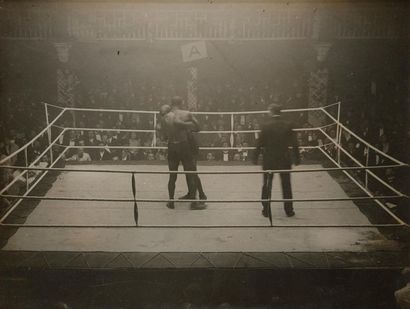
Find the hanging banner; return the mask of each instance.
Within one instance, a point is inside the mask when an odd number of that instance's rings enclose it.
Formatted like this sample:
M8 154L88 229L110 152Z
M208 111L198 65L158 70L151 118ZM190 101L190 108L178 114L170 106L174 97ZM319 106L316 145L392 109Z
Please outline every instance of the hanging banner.
M197 41L199 42L189 43L191 44L186 44L181 47L182 55L183 62L189 62L206 58L208 57L207 52L205 41Z

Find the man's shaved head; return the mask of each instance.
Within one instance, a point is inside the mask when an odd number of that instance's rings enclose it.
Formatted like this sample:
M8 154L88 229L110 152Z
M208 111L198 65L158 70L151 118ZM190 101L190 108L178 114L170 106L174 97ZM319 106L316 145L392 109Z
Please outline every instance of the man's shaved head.
M281 114L282 106L278 104L270 104L268 108L268 109L272 115L279 115Z
M167 114L171 111L171 106L167 104L165 104L161 106L160 109L160 115L163 116Z
M183 99L179 96L174 96L173 98L172 96L171 103L171 107L176 107L181 108L183 104Z

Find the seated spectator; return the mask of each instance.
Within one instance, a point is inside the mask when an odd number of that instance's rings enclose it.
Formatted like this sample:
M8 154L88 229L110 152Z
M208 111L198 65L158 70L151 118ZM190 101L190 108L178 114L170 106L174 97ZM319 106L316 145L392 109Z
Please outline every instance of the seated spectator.
M231 160L232 156L231 151L228 149L224 149L226 150L222 150L222 152L220 156L221 156L220 159L221 160L225 162L227 162ZM229 148L229 146L227 142L224 142L222 145L223 148Z
M78 143L77 132L76 132L72 130L68 132L68 135L65 135L64 138L63 144L67 146L78 146ZM67 152L67 156L71 156L76 151L73 149L69 149Z
M118 132L109 131L107 135L103 135L103 141L105 141L108 146L112 146L116 147L121 146L121 142L118 137ZM117 148L112 148L111 150L110 148L111 158L113 160L119 160L121 156L121 150Z
M99 131L96 131L95 134L95 138L97 142L98 144L98 142L102 142L102 137L103 133L102 135L103 132Z
M108 144L112 141L108 139L110 138L109 137L107 133L106 132L102 132L100 135L99 141L105 145L107 145L108 147Z
M226 146L222 146L225 144L227 145L226 147L229 147L229 142L230 136L227 134L220 133L216 134L215 138L212 144L212 146L220 147L224 147Z
M97 140L95 131L88 131L84 141L84 145L87 146L97 146L98 144L98 140ZM89 147L88 152L92 160L96 160L98 150L95 148L90 148Z
M128 146L137 147L141 146L141 139L137 138L137 136L136 132L132 132L128 141ZM140 160L144 157L143 156L141 149L133 148L131 149L129 149L130 157L131 160Z
M245 140L244 134L239 133L235 133L234 138L234 146L239 147L240 147Z
M358 160L360 160L362 161L363 159L361 155L360 150L357 146L357 144L352 140L350 140L347 145L347 147L346 151L353 157ZM346 162L349 162L349 158L347 156L345 159ZM342 156L344 156L346 155L342 152L341 151Z
M199 134L198 137L199 144L204 147L209 147L213 145L213 142L215 137L213 133L202 133L204 134ZM200 131L210 131L209 125L208 123L204 123L202 126L202 130Z
M131 160L131 154L127 149L123 149L121 152L121 161L127 161Z
M77 153L72 156L66 160L68 161L85 162L90 162L91 160L91 158L89 154L85 152L83 148L78 148L77 151Z
M382 134L383 135L380 135L378 139L378 144L377 142L376 147L386 154L389 154L390 145L387 139L386 135ZM375 164L378 165L382 165L386 163L386 158L381 154L375 152L374 157L375 155Z
M11 169L9 168L0 168L0 190L1 190L6 187L6 186L13 178L13 173ZM4 160L7 156L6 154L0 154L0 160ZM3 165L10 165L10 163L8 159L7 161L2 164Z
M26 173L24 170L17 169L13 171L12 169L0 168L0 189L2 189L9 185L9 187L5 193L12 195L18 195L22 193L37 177L43 171L37 170L31 170ZM48 163L43 160L35 166L44 168L48 166ZM3 206L8 205L10 201L6 199L1 199L0 204ZM7 157L5 155L0 155L0 161ZM10 162L5 162L4 165L10 165ZM15 182L11 185L10 184L11 182Z
M162 161L166 160L166 154L164 150L158 150L155 156L155 159L158 160Z
M388 140L386 135L384 134L380 136L380 147L383 152L387 154L389 153L390 148L390 144Z
M153 152L151 151L150 150L147 154L146 159L150 161L151 161L155 160L155 156Z
M85 144L88 146L96 146L98 142L98 140L97 140L95 131L88 131L87 136L85 139Z
M260 132L254 132L252 137L250 141L253 144L255 144L256 141L259 137ZM255 119L256 121L253 122L253 130L260 130L260 125L257 120Z
M208 152L206 155L206 161L214 161L215 159L215 158L212 152Z
M78 142L78 146L85 146L85 140L83 139L79 139Z
M245 149L240 150L241 154L241 160L243 161L247 161L249 157L249 150L245 148L249 147L248 143L246 142L245 141L242 145L242 147Z
M152 140L151 140L147 137L144 142L143 145L145 147L151 147L152 145Z
M0 155L5 155L6 158L7 153L6 146L5 142L1 139L0 140Z
M218 130L222 131L226 130L226 122L224 118L223 119L224 115L220 115L218 119L217 120L217 124Z
M62 154L63 148L55 144L55 145L52 146L53 160L53 162L49 162L50 164L54 162L54 167L59 168L64 168L66 160L65 161L66 157L64 155L60 155ZM58 161L55 160L59 159L58 160Z
M101 147L102 148L98 148L97 154L96 156L96 160L99 161L105 161L110 160L112 159L111 152L106 144L102 142L101 142L97 145Z
M233 161L241 161L241 155L238 151L237 153L235 153L233 157Z
M15 152L19 149L18 145L15 143L15 139L11 137L10 138L6 137L5 141L5 145L6 155L9 155ZM10 158L10 165L15 165L17 160L17 156L13 156L15 157Z
M1 197L0 200L0 214L2 214L9 208L11 204L9 200L5 198Z
M341 141L340 142L342 147L346 147L347 146L349 142L354 142L353 139L353 138L349 132L345 130L342 130L341 139Z
M43 171L39 170L32 170L28 171L28 176L27 178L25 174L23 175L24 170L17 170L13 172L13 178L18 180L15 182L15 186L19 188L15 188L13 189L17 191L16 192L15 194L22 194L26 188L32 184ZM49 166L49 163L47 162L48 158L47 157L43 157L38 164L35 165L35 167L45 168Z
M332 130L331 128L330 133L328 129L328 134L330 138L326 137L324 142L326 146L325 145L325 150L333 157L335 157L336 153L336 148L335 144L336 140L336 132L333 128ZM319 145L320 147L320 144Z
M41 146L39 141L37 140L35 140L28 148L28 160L29 162L33 162L41 153Z

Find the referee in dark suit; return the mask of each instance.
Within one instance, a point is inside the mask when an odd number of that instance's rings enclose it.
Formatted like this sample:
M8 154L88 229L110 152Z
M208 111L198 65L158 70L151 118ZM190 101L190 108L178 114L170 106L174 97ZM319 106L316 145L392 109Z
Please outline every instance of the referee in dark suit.
M288 147L293 147L294 164L297 165L300 163L300 156L296 137L292 129L293 127L291 123L283 119L281 115L281 106L276 104L269 105L269 119L266 123L262 125L260 135L257 141L257 147L253 157L254 164L257 164L259 155L262 151L263 155L263 170L291 169L292 161L291 154ZM291 186L290 173L280 173L283 199L292 199L292 190ZM270 199L272 187L273 173L263 173L262 199ZM287 216L291 217L295 215L292 202L284 202L284 208ZM270 202L262 202L263 208L262 213L264 217L269 217L269 208Z

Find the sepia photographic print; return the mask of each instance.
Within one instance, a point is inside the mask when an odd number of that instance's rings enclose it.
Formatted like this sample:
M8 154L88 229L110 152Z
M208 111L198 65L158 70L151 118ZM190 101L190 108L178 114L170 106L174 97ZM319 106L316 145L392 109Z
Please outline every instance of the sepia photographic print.
M1 0L0 5L0 309L341 309L410 309L410 5L409 1L287 0Z

